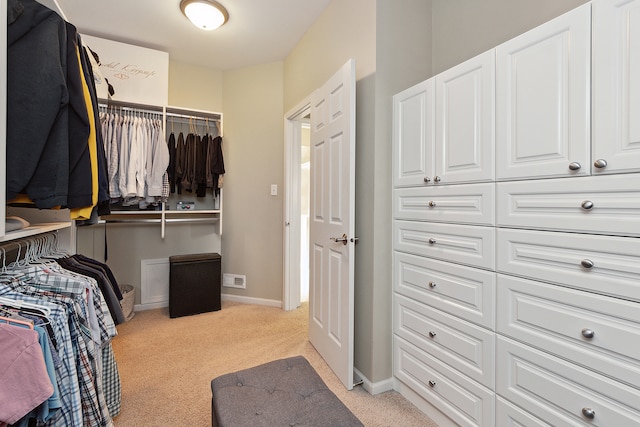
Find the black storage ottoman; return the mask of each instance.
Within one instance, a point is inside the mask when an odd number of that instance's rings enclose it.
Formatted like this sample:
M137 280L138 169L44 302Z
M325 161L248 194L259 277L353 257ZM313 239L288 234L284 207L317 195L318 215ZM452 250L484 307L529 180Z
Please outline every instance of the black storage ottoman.
M205 253L203 254L177 255L169 257L170 269L169 304L169 313L171 318L220 310L221 306L221 256L217 253Z

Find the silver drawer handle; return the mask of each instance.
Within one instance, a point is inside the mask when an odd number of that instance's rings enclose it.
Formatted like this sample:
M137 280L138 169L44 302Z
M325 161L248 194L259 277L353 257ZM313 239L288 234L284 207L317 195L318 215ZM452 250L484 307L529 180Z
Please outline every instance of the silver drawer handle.
M594 166L599 169L605 168L607 165L607 164L606 160L602 159L598 159L594 162Z
M595 266L594 262L588 259L585 259L581 261L582 268L583 267L589 269Z
M586 210L590 210L594 207L594 203L592 201L586 200L581 205L582 209Z
M433 388L434 387L436 386L436 382L432 380L429 380L428 385L429 383L429 386Z
M441 177L439 176L435 176L434 178L434 182L438 183L441 182Z
M428 177L424 177L424 179L423 179L425 183L429 183L430 182L430 178Z
M433 338L436 336L436 332L430 331L429 334L430 337Z
M431 282L430 280L429 285L431 288L435 288L436 287L436 283L432 281Z
M436 207L436 203L432 201L428 201L430 202L428 203L429 207Z
M595 417L595 412L593 409L584 407L586 408L582 408L582 413L584 416L585 417L589 419L594 419Z
M431 238L427 241L431 244L435 244L436 242L437 241L433 238Z
M571 162L569 165L569 169L573 171L580 170L581 168L581 164L578 162Z
M595 332L592 330L587 328L583 328L585 329L582 329L581 333L584 338L591 339L595 336Z

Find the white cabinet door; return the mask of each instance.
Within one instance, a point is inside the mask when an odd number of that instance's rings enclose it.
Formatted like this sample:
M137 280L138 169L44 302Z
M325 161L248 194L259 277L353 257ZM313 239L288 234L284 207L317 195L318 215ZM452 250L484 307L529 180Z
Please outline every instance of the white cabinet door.
M499 180L554 176L589 175L590 168L590 4L586 4L496 47L496 175Z
M494 177L494 144L495 136L494 127L495 95L495 51L492 49L435 76L436 96L436 112L435 175L434 182L450 183L482 181L492 181Z
M430 182L434 174L434 150L433 146L434 136L434 79L429 79L399 93L393 97L393 169L395 186L406 186L425 185Z
M640 0L594 0L593 6L593 173L627 172L640 171Z

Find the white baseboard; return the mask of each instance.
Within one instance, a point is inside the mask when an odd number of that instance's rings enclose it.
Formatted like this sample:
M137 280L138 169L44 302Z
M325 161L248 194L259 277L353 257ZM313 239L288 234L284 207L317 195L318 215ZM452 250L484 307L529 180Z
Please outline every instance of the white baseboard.
M262 305L282 308L282 301L257 298L241 296L226 294L221 294L221 300L225 300L249 304ZM141 311L160 308L169 307L169 301L161 301L159 302L150 303L142 304L136 304L134 307L134 311Z
M168 307L170 302L166 301L161 301L161 302L142 304L138 304L134 305L134 312L154 309Z
M374 383L369 380L358 370L354 368L354 376L358 381L362 381L362 388L372 395L374 395L389 391L394 389L394 381L392 377L388 379Z
M282 301L277 300L273 300L258 298L249 297L227 294L221 294L221 298L224 302L225 300L249 304L263 305L282 308Z

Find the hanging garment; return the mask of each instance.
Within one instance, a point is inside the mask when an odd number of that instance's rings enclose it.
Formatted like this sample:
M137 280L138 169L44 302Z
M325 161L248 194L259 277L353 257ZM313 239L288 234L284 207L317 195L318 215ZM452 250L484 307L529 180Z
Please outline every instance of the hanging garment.
M14 424L48 399L55 392L47 371L43 350L39 342L38 332L32 329L16 326L0 322L0 348L4 349L0 353L0 423Z
M26 193L39 209L66 205L69 183L69 136L68 115L69 97L66 79L67 71L67 44L65 23L57 14L34 0L8 0L7 57L7 102L6 151L7 202L16 199L20 193ZM46 55L37 54L46 50Z

